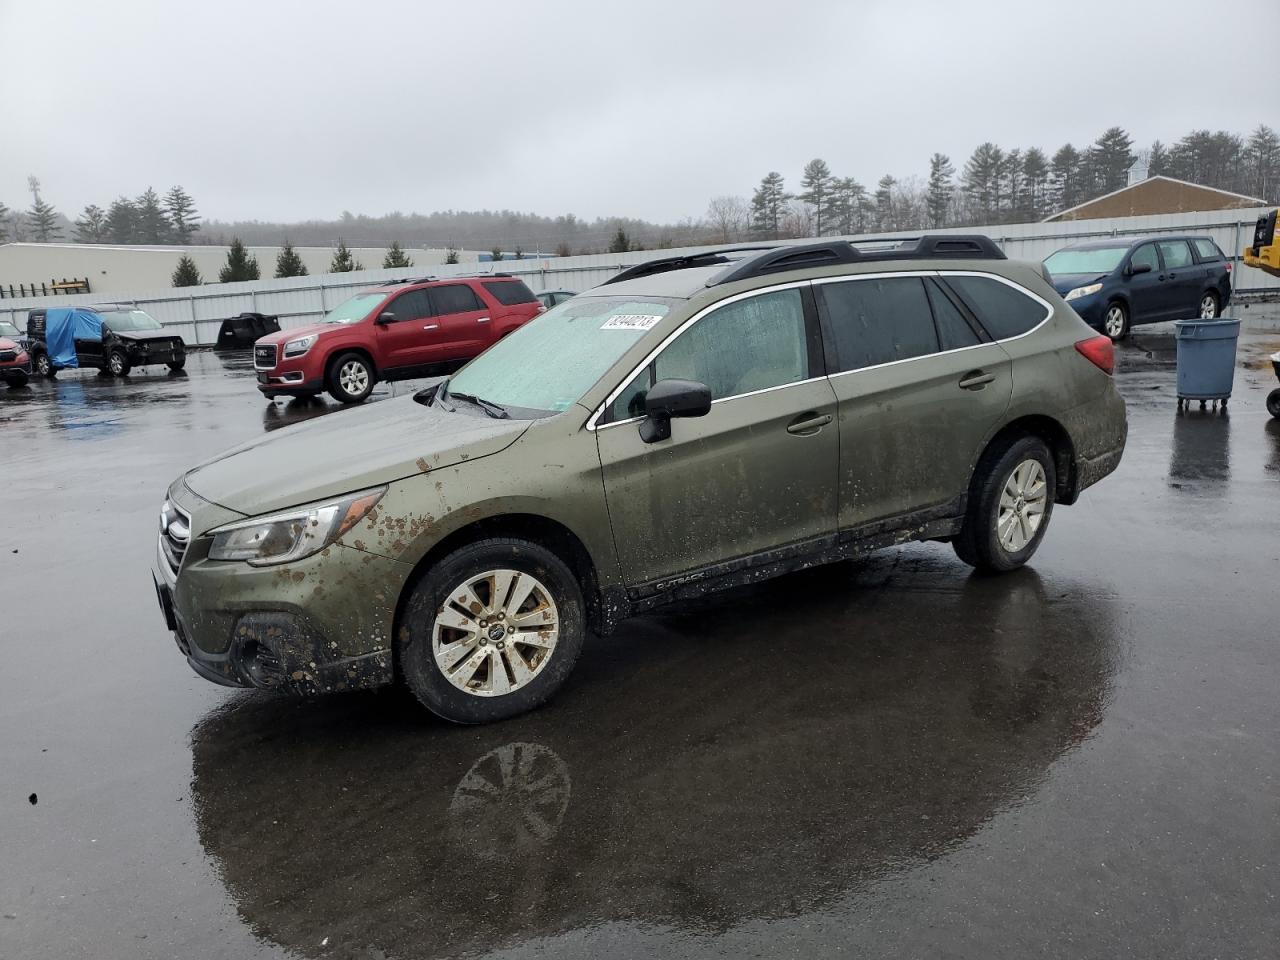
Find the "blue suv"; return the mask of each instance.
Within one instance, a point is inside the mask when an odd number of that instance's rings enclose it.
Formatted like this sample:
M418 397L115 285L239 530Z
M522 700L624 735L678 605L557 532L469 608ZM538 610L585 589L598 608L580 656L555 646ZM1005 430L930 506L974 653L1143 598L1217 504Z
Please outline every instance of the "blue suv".
M1109 239L1067 246L1043 261L1055 288L1088 324L1116 340L1126 337L1133 325L1180 319L1217 317L1229 301L1231 292L1231 264L1210 237L1163 236L1132 239Z

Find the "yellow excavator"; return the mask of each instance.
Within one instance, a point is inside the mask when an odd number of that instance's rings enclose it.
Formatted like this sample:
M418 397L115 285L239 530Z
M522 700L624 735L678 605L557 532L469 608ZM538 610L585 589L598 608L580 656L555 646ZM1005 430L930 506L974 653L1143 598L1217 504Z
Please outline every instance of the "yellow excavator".
M1276 239L1277 216L1280 211L1274 210L1257 220L1252 244L1243 251L1244 264L1258 269L1272 276L1280 277L1280 246ZM1280 419L1280 387L1270 392L1266 400L1266 408L1273 418ZM1278 379L1280 379L1280 351L1270 356L1272 365Z

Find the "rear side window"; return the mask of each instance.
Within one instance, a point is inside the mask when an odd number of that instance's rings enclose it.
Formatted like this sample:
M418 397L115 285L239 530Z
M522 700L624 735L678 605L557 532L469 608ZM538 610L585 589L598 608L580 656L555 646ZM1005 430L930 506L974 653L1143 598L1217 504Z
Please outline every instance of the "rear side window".
M925 283L932 308L941 351L953 350L975 345L981 342L978 335L963 316L959 309L932 279Z
M957 293L994 339L1001 340L1027 333L1048 318L1049 311L1046 307L1010 284L985 276L963 275L945 275L945 283Z
M481 310L485 308L471 287L465 284L452 284L430 288L429 295L434 315L441 315Z
M536 297L523 281L517 280L504 280L502 281L489 281L482 284L486 291L500 303L507 306L526 303L538 302Z
M827 342L833 347L838 370L844 372L938 352L938 340L923 280L918 277L891 278L859 280L819 285L815 288L822 303Z
M432 315L426 291L421 289L404 293L394 299L387 309L393 313L397 322L401 321L425 318Z
M1193 262L1190 250L1185 241L1161 241L1159 245L1165 264L1165 269L1175 269L1189 265Z
M1211 261L1223 259L1223 255L1217 246L1212 240L1206 239L1195 239L1192 242L1201 261Z

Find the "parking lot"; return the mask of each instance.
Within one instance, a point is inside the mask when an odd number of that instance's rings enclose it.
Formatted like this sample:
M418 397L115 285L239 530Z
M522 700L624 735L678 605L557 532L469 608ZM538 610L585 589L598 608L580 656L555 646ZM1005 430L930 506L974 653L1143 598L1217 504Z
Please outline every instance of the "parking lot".
M168 483L188 466L255 435L313 417L345 415L334 402L263 402L248 357L193 352L185 375L142 371L124 381L75 371L0 394L4 491L0 695L0 852L0 957L433 957L496 952L505 957L1274 957L1280 938L1280 523L1280 422L1267 417L1263 398L1276 382L1266 355L1280 349L1280 306L1257 306L1235 313L1247 321L1229 413L1175 410L1172 328L1147 327L1118 349L1118 381L1129 407L1129 446L1118 472L1057 513L1030 567L1005 577L977 577L942 544L908 546L642 617L589 646L564 691L540 711L482 729L446 726L398 692L301 701L219 688L193 675L163 625L150 578L159 506Z

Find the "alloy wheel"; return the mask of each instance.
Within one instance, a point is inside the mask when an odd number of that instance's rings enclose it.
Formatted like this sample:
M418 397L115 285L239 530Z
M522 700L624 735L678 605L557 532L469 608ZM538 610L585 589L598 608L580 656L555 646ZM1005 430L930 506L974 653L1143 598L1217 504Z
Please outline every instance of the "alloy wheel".
M122 374L123 370L123 361L119 354L112 354L108 363L109 369L112 374L118 376Z
M433 655L439 671L457 688L475 696L501 696L517 691L533 680L551 660L559 637L560 619L558 608L547 587L537 578L525 572L508 569L485 571L454 587L437 613L433 629Z
M1000 497L996 523L998 540L1003 549L1010 553L1017 553L1026 547L1034 538L1042 522L1047 504L1048 492L1044 468L1038 460L1028 459L1018 464L1006 480Z
M339 384L343 391L352 396L360 396L369 386L369 373L364 364L356 360L350 360L341 367L339 373Z
M1217 304L1216 300L1212 295L1206 294L1202 299L1200 303L1200 311L1199 315L1201 319L1214 319L1217 315Z
M1104 321L1104 328L1107 335L1113 339L1120 337L1124 333L1125 319L1123 308L1118 305L1113 305L1107 310Z

